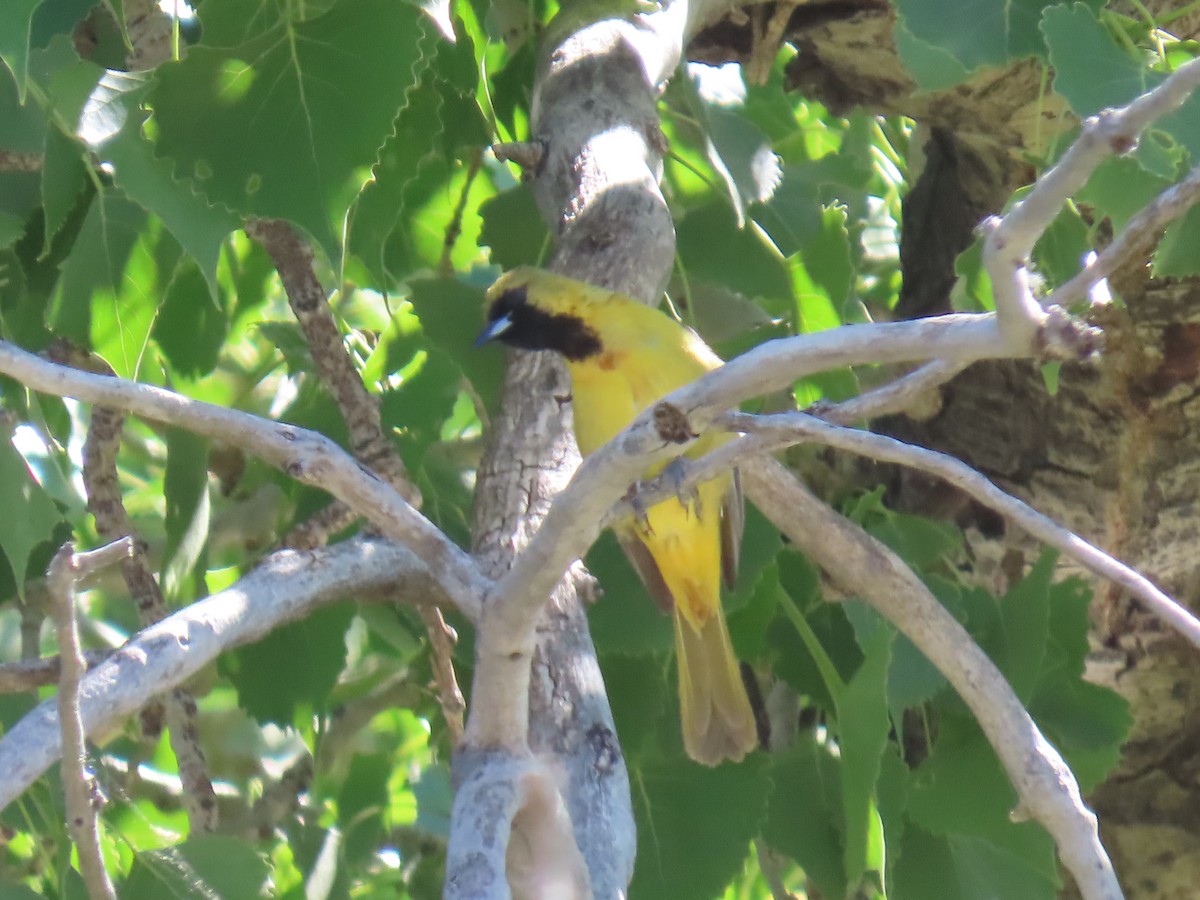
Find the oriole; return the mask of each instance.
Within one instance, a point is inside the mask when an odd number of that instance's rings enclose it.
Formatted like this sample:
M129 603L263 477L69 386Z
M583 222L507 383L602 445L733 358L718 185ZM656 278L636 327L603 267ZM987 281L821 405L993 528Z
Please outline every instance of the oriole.
M669 393L721 365L722 361L692 330L629 297L534 268L522 267L504 274L487 292L487 323L476 344L495 339L520 349L556 351L564 358L572 381L575 434L581 453L586 456L616 435L644 410ZM613 530L650 593L673 615L683 739L686 752L697 761L712 766L726 759L739 760L758 743L756 724L727 631L720 598L722 571L730 585L734 579L741 536L742 506L735 475L726 474L700 485L691 498L671 498L653 505L641 516L622 521ZM725 438L715 434L700 437L685 454L698 459ZM667 463L659 463L646 472L648 478L660 473Z

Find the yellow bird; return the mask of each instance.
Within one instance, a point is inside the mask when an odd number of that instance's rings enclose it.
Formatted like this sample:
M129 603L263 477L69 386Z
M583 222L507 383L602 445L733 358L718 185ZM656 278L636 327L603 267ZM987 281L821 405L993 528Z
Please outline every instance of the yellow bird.
M495 339L520 349L556 351L564 358L572 380L575 435L584 456L602 446L660 398L723 364L721 360L692 330L629 297L534 268L522 267L504 274L488 291L487 323L476 345ZM701 485L690 499L667 499L613 528L622 546L650 593L673 615L683 738L687 753L698 762L713 766L726 759L739 760L758 744L756 724L729 637L720 599L722 569L729 584L733 584L741 535L742 507L736 476L727 474ZM726 439L713 433L697 440L685 453L697 459ZM668 464L660 462L645 474L654 477Z

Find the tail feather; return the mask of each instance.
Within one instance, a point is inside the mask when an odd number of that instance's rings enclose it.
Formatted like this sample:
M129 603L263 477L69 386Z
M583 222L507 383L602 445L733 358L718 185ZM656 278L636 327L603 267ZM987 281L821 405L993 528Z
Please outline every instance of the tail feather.
M706 765L716 765L727 759L739 761L758 744L755 718L746 693L720 605L714 614L696 628L676 608L674 615L676 653L678 669L682 732L686 751L691 758Z

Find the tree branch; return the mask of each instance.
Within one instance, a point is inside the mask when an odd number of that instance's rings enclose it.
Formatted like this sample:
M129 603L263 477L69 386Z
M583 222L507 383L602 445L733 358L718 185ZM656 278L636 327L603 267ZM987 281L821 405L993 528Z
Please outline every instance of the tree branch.
M82 473L88 509L94 517L98 534L110 541L128 537L132 542L132 552L121 563L121 574L136 608L140 626L145 627L168 616L168 607L150 566L144 541L138 539L121 495L116 461L125 422L125 415L115 408L97 405L93 409L83 450ZM142 709L142 731L153 741L161 734L164 715L168 723L170 743L185 790L184 795L190 828L196 833L214 831L218 823L216 797L196 728L197 708L193 695L184 688L178 688ZM56 342L49 351L59 362L114 378L114 371L102 360L63 342Z
M191 399L162 388L84 372L51 363L0 340L0 371L36 391L122 409L152 420L175 425L247 450L299 481L328 491L374 523L383 534L413 550L438 576L432 587L474 622L480 614L480 600L490 586L470 558L377 477L358 464L331 440L313 431Z
M88 669L81 647L75 605L75 587L78 581L97 569L129 557L133 551L133 540L126 536L110 544L87 553L76 553L71 542L64 544L52 559L47 574L50 602L62 662L58 692L55 701L63 750L62 774L68 830L78 851L80 870L90 898L116 898L115 890L105 869L99 839L97 815L99 796L93 777L87 768L86 738L80 705L81 683Z
M830 424L801 413L787 413L763 417L732 413L723 419L729 428L765 439L767 451L802 441L814 441L884 462L905 466L932 474L961 490L983 505L999 513L1040 541L1059 550L1095 574L1123 588L1146 605L1151 612L1200 649L1200 621L1146 578L1032 507L1007 493L970 466L947 454L903 442L891 437Z
M183 682L230 648L257 640L284 623L307 615L317 608L348 596L370 599L383 592L420 599L434 589L439 574L410 550L388 541L351 540L327 549L310 552L280 551L231 587L187 607L141 632L81 679L79 702L84 731L89 734L109 729L137 711L149 699ZM13 801L60 756L59 718L54 701L47 701L25 716L0 739L0 810Z
M910 569L887 547L813 497L785 468L771 460L760 460L742 468L743 482L752 501L781 530L805 556L828 573L839 586L865 600L904 633L947 678L972 711L1002 763L1020 798L1020 808L1041 823L1053 837L1062 859L1087 900L1120 900L1123 896L1111 864L1099 839L1096 818L1083 802L1073 774L1054 748L1046 741L997 668Z
M288 222L257 219L246 223L245 232L261 245L271 258L280 277L291 308L302 330L320 378L334 398L349 432L353 455L364 465L376 473L414 507L420 508L420 493L410 482L399 454L383 432L378 399L368 392L346 351L326 295L313 267L313 252Z
M1026 196L1001 218L991 217L981 226L985 234L983 260L991 278L1000 329L1006 340L1032 339L1035 327L1045 324L1046 314L1030 290L1027 265L1034 246L1071 196L1084 186L1099 163L1113 154L1124 154L1134 150L1143 131L1159 118L1179 108L1200 84L1200 60L1192 60L1181 66L1159 86L1118 109L1107 109L1084 121L1083 131L1059 161L1039 178Z
M1047 302L1065 307L1086 297L1091 288L1110 275L1140 252L1150 247L1161 235L1161 231L1172 221L1182 215L1200 199L1200 166L1197 166L1179 183L1163 191L1149 204L1133 216L1110 244L1092 259L1083 270L1052 292Z

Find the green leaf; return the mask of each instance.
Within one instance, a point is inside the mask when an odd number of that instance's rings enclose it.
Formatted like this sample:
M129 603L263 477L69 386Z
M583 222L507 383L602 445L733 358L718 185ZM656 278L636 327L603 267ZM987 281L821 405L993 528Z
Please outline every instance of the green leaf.
M673 80L671 86L679 97L681 104L701 131L705 153L712 168L725 184L728 197L737 217L738 228L744 226L747 204L768 202L781 180L780 161L764 134L738 110L706 101L698 93L694 76Z
M894 35L898 55L905 68L922 91L944 91L968 80L969 73L964 65L948 50L915 36L904 19L900 17L895 24Z
M39 900L39 898L44 898L44 894L34 892L25 885L0 882L0 900Z
M476 81L472 80L469 95L451 77L462 80L459 70L467 57L474 73L474 59L468 39L462 45L439 42L434 60L410 94L373 171L373 177L356 200L351 216L349 250L364 263L384 290L415 271L440 268L448 239L455 238L449 259L454 269L467 268L480 253L477 240L480 224L477 206L491 193L490 181L473 168L461 169L454 165L458 156L475 156L491 141L474 95Z
M1107 216L1111 221L1114 233L1123 228L1132 216L1140 210L1170 184L1169 180L1147 171L1136 157L1124 156L1105 159L1094 171L1085 186L1077 195L1078 201L1092 206L1100 216ZM1147 138L1143 143L1154 145L1153 139Z
M0 172L0 248L8 247L18 241L25 232L28 223L33 213L41 204L38 175L33 172L6 172Z
M893 720L900 724L903 710L917 706L931 700L947 686L946 678L905 635L898 635L893 647L891 667L887 681L888 704Z
M909 827L905 832L900 847L890 899L895 900L1053 900L1058 897L1059 880L1054 872L1048 873L1022 856L981 838L961 835L935 836L917 827Z
M210 286L197 263L190 256L181 259L168 286L153 329L153 337L175 374L190 379L203 377L214 370L230 332L230 322L226 311L210 294Z
M78 121L83 110L105 70L94 62L81 60L76 52L74 43L69 34L59 34L31 55L29 64L31 80L35 80L44 96L45 111L48 121L57 123L65 131L69 132Z
M1000 603L1005 637L1005 657L999 664L1014 691L1023 703L1027 702L1041 673L1048 639L1050 593L1057 552L1046 550L1023 580L1011 587Z
M968 248L958 255L955 261L955 274L958 276L951 293L952 308L957 311L994 311L995 305L990 277L982 262L982 237L977 237Z
M1100 782L1116 763L1132 722L1127 701L1115 691L1084 681L1090 622L1091 589L1078 578L1070 578L1050 587L1048 635L1041 675L1028 705L1031 714L1067 760L1085 792Z
M416 826L426 833L446 837L450 835L450 819L453 803L453 793L449 769L445 763L435 763L426 767L413 785L412 790L418 805Z
M778 611L782 592L777 565L773 563L762 570L744 604L729 613L727 619L732 642L737 656L741 661L752 662L759 660L767 651L768 630Z
M1064 755L1084 793L1091 791L1108 775L1120 760L1122 747L1133 723L1128 702L1113 690L1080 680L1047 683L1030 702L1030 713Z
M633 769L630 774L638 838L637 863L629 893L631 897L651 897L660 900L696 900L717 896L741 867L753 837L758 833L765 819L771 784L763 761L756 756L740 764L706 768L687 760L675 759Z
M389 428L399 435L407 448L422 450L440 437L441 426L453 411L458 394L457 390L461 376L460 371L447 354L436 349L421 350L414 360L415 365L405 373L405 379L399 387L385 390L382 397L381 410L384 428Z
M824 650L837 666L837 677L843 681L852 676L863 660L852 628L840 606L825 601L820 588L820 576L816 568L800 553L789 551L778 553L777 560L781 588L803 615ZM798 634L794 623L778 619L772 624L768 637L776 657L775 674L783 678L800 694L809 696L814 702L831 712L834 708L832 695L809 648Z
M419 279L410 283L410 299L420 320L423 331L430 341L450 357L466 377L488 410L498 410L500 389L504 378L504 355L492 347L478 348L474 347L474 337L483 323L483 295L481 290L453 279Z
M338 256L332 223L343 218L357 170L372 164L419 73L428 21L416 7L391 0L340 0L324 14L305 22L278 21L271 29L236 46L196 46L182 62L164 65L158 72L158 84L149 96L159 133L158 151L173 160L176 174L193 180L211 201L223 203L242 214L291 220L312 235L332 259Z
M256 323L256 327L262 334L282 355L289 375L296 375L313 370L315 364L312 359L310 348L299 325L293 321L266 321Z
M320 609L300 621L283 626L256 643L239 649L223 658L230 678L237 690L242 708L260 722L271 722L284 726L292 726L296 709L301 705L314 710L324 710L345 660L345 632L354 614L354 603L342 602Z
M1063 284L1081 270L1085 254L1092 250L1093 244L1088 227L1074 205L1063 208L1043 233L1035 246L1033 255L1036 267L1047 277L1052 285Z
M266 860L245 839L222 835L197 835L172 847L137 854L128 878L121 887L121 897L127 900L161 900L166 897L258 897L265 890L270 872Z
M658 750L657 736L660 728L664 727L671 693L675 690L674 684L669 682L665 655L630 655L610 653L600 657L606 691L610 701L618 738L626 760L633 761Z
M95 236L113 241L111 247L96 247L104 267L92 275L99 279L90 306L90 345L121 377L149 380L156 377L157 364L143 368L147 353L152 351L150 340L158 309L181 259L182 251L177 241L163 229L159 220L148 218L142 210L123 200L96 204L93 208L113 212L113 217L105 217ZM120 255L124 239L136 229L136 237L122 263ZM72 265L79 255L77 249L69 258Z
M904 23L914 37L943 50L959 62L968 73L984 65L1000 65L1008 59L1009 4L984 0L896 0L896 7Z
M800 252L801 266L793 267L793 287L796 303L796 328L798 333L807 333L837 327L846 319L845 307L855 276L855 269L850 256L849 234L846 227L847 215L844 208L838 206L821 209L821 227Z
M1200 272L1200 257L1195 250L1200 244L1200 206L1192 206L1183 216L1169 225L1155 252L1152 269L1155 278L1185 278Z
M31 25L34 14L42 0L7 0L0 7L0 58L7 66L19 89L19 97L23 102L25 98L27 72L27 64L30 47Z
M213 300L217 298L217 265L220 248L228 234L239 226L239 219L228 209L212 205L196 192L192 183L175 179L170 161L156 156L154 146L143 131L146 116L141 107L154 83L146 74L108 71L103 75L84 107L77 132L101 160L111 166L114 179L133 200L162 219L164 224L198 265Z
M928 758L914 771L910 784L908 811L911 821L930 833L949 836L970 836L985 839L1048 880L1055 879L1057 870L1052 839L1040 826L1031 822L1013 823L1008 816L1017 803L1017 796L993 751L972 719L942 716L938 736Z
M48 43L57 38L69 37L81 21L86 18L95 5L93 0L44 0L34 12L30 28L30 46L34 48L45 47Z
M897 631L871 607L859 600L849 600L841 603L847 618L854 627L856 638L860 647L873 638L877 629L883 627L895 632L891 650L891 659L886 680L887 706L895 728L903 738L905 710L930 701L949 684L943 675L907 637Z
M891 656L891 645L895 631L881 624L863 645L864 661L837 700L838 738L842 761L841 774L845 821L845 843L843 863L848 884L858 884L871 865L869 836L875 822L873 798L882 756L890 727L886 697L886 678Z
M167 458L163 489L166 506L165 527L166 545L164 549L161 581L163 594L168 601L189 601L205 594L203 581L204 571L203 559L209 531L210 505L208 486L208 442L190 432L177 428L168 428L166 436Z
M760 305L737 293L721 286L698 281L690 281L685 284L676 278L668 287L668 293L673 297L686 298L688 308L692 314L694 328L710 346L717 348L722 344L742 338L756 330L771 326L774 320Z
M482 203L480 210L483 222L479 241L490 248L492 261L507 269L522 265L538 265L541 261L549 241L549 234L537 206L530 186L526 182L501 192Z
M883 509L881 515L863 523L870 534L880 540L917 571L927 570L948 559L953 559L961 555L963 544L962 532L953 524L924 517Z
M677 251L687 271L688 279L694 278L725 287L750 298L766 297L790 298L792 294L790 279L780 256L750 229L738 230L735 215L725 203L709 203L687 213L677 224Z
M880 771L876 786L878 808L883 825L885 846L888 854L887 867L890 876L907 825L906 810L908 799L909 768L900 756L900 749L896 742L888 742L880 761Z
M78 201L79 196L86 186L88 174L84 150L79 143L56 128L47 130L41 189L44 214L44 235L43 254L49 252L53 238L64 225Z
M791 257L807 246L826 226L823 202L827 193L839 194L848 189L857 190L862 188L864 172L858 171L854 160L827 157L818 160L788 164L783 170L782 180L768 202L753 204L750 209L751 216L768 234L781 255Z
M641 654L667 652L673 648L673 634L671 620L649 596L634 570L624 556L616 539L607 530L593 545L586 557L587 569L597 578L604 593L600 600L589 608L589 622L593 639L601 653Z
M1060 383L1061 365L1061 361L1052 361L1043 364L1039 367L1047 393L1051 397L1057 397Z
M844 810L842 795L841 761L828 747L817 743L812 734L807 732L799 735L796 745L784 752L771 755L770 775L773 786L769 800L767 821L762 834L773 848L795 860L824 897L847 896L847 882L843 864L845 845L842 831Z
M1116 44L1084 3L1053 6L1046 10L1041 25L1049 50L1049 58L1055 72L1054 91L1066 99L1075 113L1082 118L1094 114L1107 107L1122 105L1161 81L1163 76L1151 71Z
M395 762L388 753L358 753L351 758L349 769L337 795L338 822L343 835L342 849L346 862L351 865L360 865L376 851L384 834L383 814L387 808L389 795L388 784Z
M0 149L16 152L31 153L41 152L45 142L48 128L44 110L36 104L30 103L23 105L19 94L17 81L4 71L0 69ZM19 2L5 4L0 10L0 58L3 58L3 43L13 33L3 22L4 17L10 15L20 6Z
M126 267L146 220L145 213L135 205L110 191L97 195L88 211L74 245L62 268L62 275L48 316L50 325L59 333L85 346L92 345L92 305L106 304L112 307L123 292ZM128 369L118 374L131 374Z
M61 520L58 509L31 475L25 461L8 439L0 441L0 508L20 513L4 516L0 524L0 547L8 561L15 578L18 595L23 596L28 563L35 547L53 537L55 529Z

